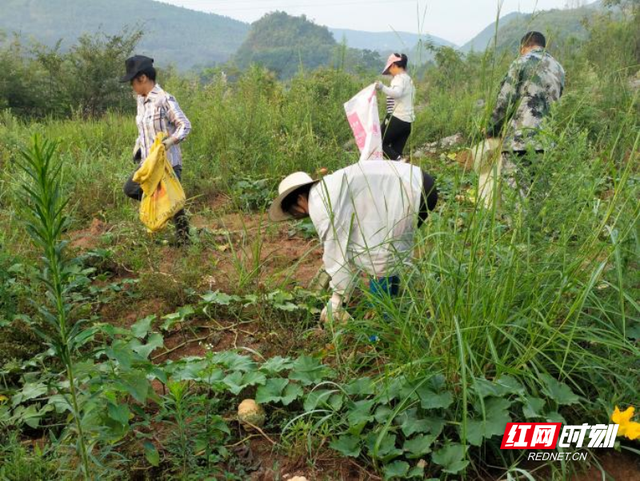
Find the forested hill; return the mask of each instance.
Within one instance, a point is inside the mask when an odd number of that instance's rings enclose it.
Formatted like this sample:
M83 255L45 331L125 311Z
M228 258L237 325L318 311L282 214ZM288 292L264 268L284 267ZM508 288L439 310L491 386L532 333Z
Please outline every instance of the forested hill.
M265 16L253 23L249 34L237 53L235 60L240 67L245 67L252 63L260 64L275 72L282 77L289 77L298 70L301 65L308 69L330 64L332 59L336 52L337 42L327 27L319 26L308 20L305 16L295 17L282 12L275 12Z
M0 30L9 34L18 33L24 38L32 38L51 47L62 38L62 49L74 44L79 36L85 33L91 34L101 31L110 35L118 34L126 27L143 29L144 35L136 51L153 56L160 65L172 63L184 70L197 66L205 66L225 61L234 54L245 38L250 28L248 24L223 16L194 11L150 0L0 0Z

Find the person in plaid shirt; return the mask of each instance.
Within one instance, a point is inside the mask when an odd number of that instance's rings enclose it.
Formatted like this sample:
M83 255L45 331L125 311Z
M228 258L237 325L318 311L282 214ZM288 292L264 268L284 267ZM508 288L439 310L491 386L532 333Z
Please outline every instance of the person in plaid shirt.
M126 74L121 78L121 82L130 82L133 90L137 95L137 112L136 121L139 134L134 147L133 159L139 169L142 162L148 155L158 133L162 132L168 135L163 142L166 149L167 156L178 178L181 179L182 167L182 156L179 144L186 138L191 129L191 124L179 106L175 98L163 90L156 82L156 71L153 65L153 59L140 55L136 55L125 60ZM184 210L180 210L174 218L179 246L189 244L189 222ZM139 201L142 199L142 190L139 184L132 181L133 174L125 183L124 191L127 196Z

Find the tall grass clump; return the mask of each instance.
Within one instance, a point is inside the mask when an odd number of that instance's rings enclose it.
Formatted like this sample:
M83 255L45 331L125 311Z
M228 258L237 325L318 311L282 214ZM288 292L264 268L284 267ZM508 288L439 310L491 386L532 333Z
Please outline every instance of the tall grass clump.
M637 281L634 277L639 244L637 227L640 214L638 181L633 159L638 159L639 136L635 127L634 138L610 151L615 155L608 158L585 132L575 132L575 124L550 127L557 133L555 146L539 158L530 198L519 203L504 203L501 209L486 210L445 192L442 203L418 237L419 254L412 269L398 269L405 273L404 294L398 299L368 298L362 309L373 307L373 320L355 321L361 342L353 350L364 349L372 332L382 339L374 349L385 361L381 384L396 389L399 376L416 386L439 374L453 397L442 414L448 425L446 436L472 448L468 455L470 471L481 477L487 465L518 466L522 458L498 449L506 421L554 421L572 424L606 422L615 404L631 404L637 399L639 315ZM453 192L464 191L474 179L458 173ZM618 128L625 128L632 118L622 118ZM398 415L408 408L398 405ZM628 137L621 130L616 137Z
M74 355L81 342L83 331L81 323L72 324L70 313L71 305L67 298L70 286L71 262L65 256L65 247L67 243L61 239L67 223L67 219L64 210L68 202L62 193L60 182L61 165L56 158L56 145L35 135L31 148L23 152L23 160L20 166L27 177L22 185L23 191L24 213L25 225L35 247L40 250L42 263L40 278L46 290L46 302L37 307L46 327L37 331L52 348L65 369L68 386L64 399L72 415L77 437L76 447L81 463L81 468L85 478L91 478L88 445L83 429L78 386L76 381Z

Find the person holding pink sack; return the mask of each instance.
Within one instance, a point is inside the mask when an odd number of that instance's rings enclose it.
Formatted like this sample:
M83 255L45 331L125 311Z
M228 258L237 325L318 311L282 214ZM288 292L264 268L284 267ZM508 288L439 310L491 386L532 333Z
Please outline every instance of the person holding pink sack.
M403 151L411 132L411 124L415 121L414 104L415 88L411 78L406 71L408 59L405 54L392 53L389 57L382 74L394 76L389 87L385 86L381 81L376 82L376 89L387 95L387 99L393 99L393 106L391 112L388 111L385 119L382 142L385 155L390 160L406 162L407 161L403 156Z

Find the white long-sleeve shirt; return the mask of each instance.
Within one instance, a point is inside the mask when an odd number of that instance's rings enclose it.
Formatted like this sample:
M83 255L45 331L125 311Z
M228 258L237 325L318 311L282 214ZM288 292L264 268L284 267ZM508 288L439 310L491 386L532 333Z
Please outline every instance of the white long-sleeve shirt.
M323 260L325 269L331 277L331 286L335 292L342 294L348 291L352 282L361 270L375 277L386 277L396 274L400 265L408 262L412 251L416 216L420 207L423 178L421 168L409 164L377 160L362 161L324 177L322 181L313 186L309 195L309 214L324 246Z
M392 114L400 120L411 123L415 120L414 104L415 88L411 77L405 72L394 76L389 87L383 85L382 90L386 95L394 100L395 106Z

